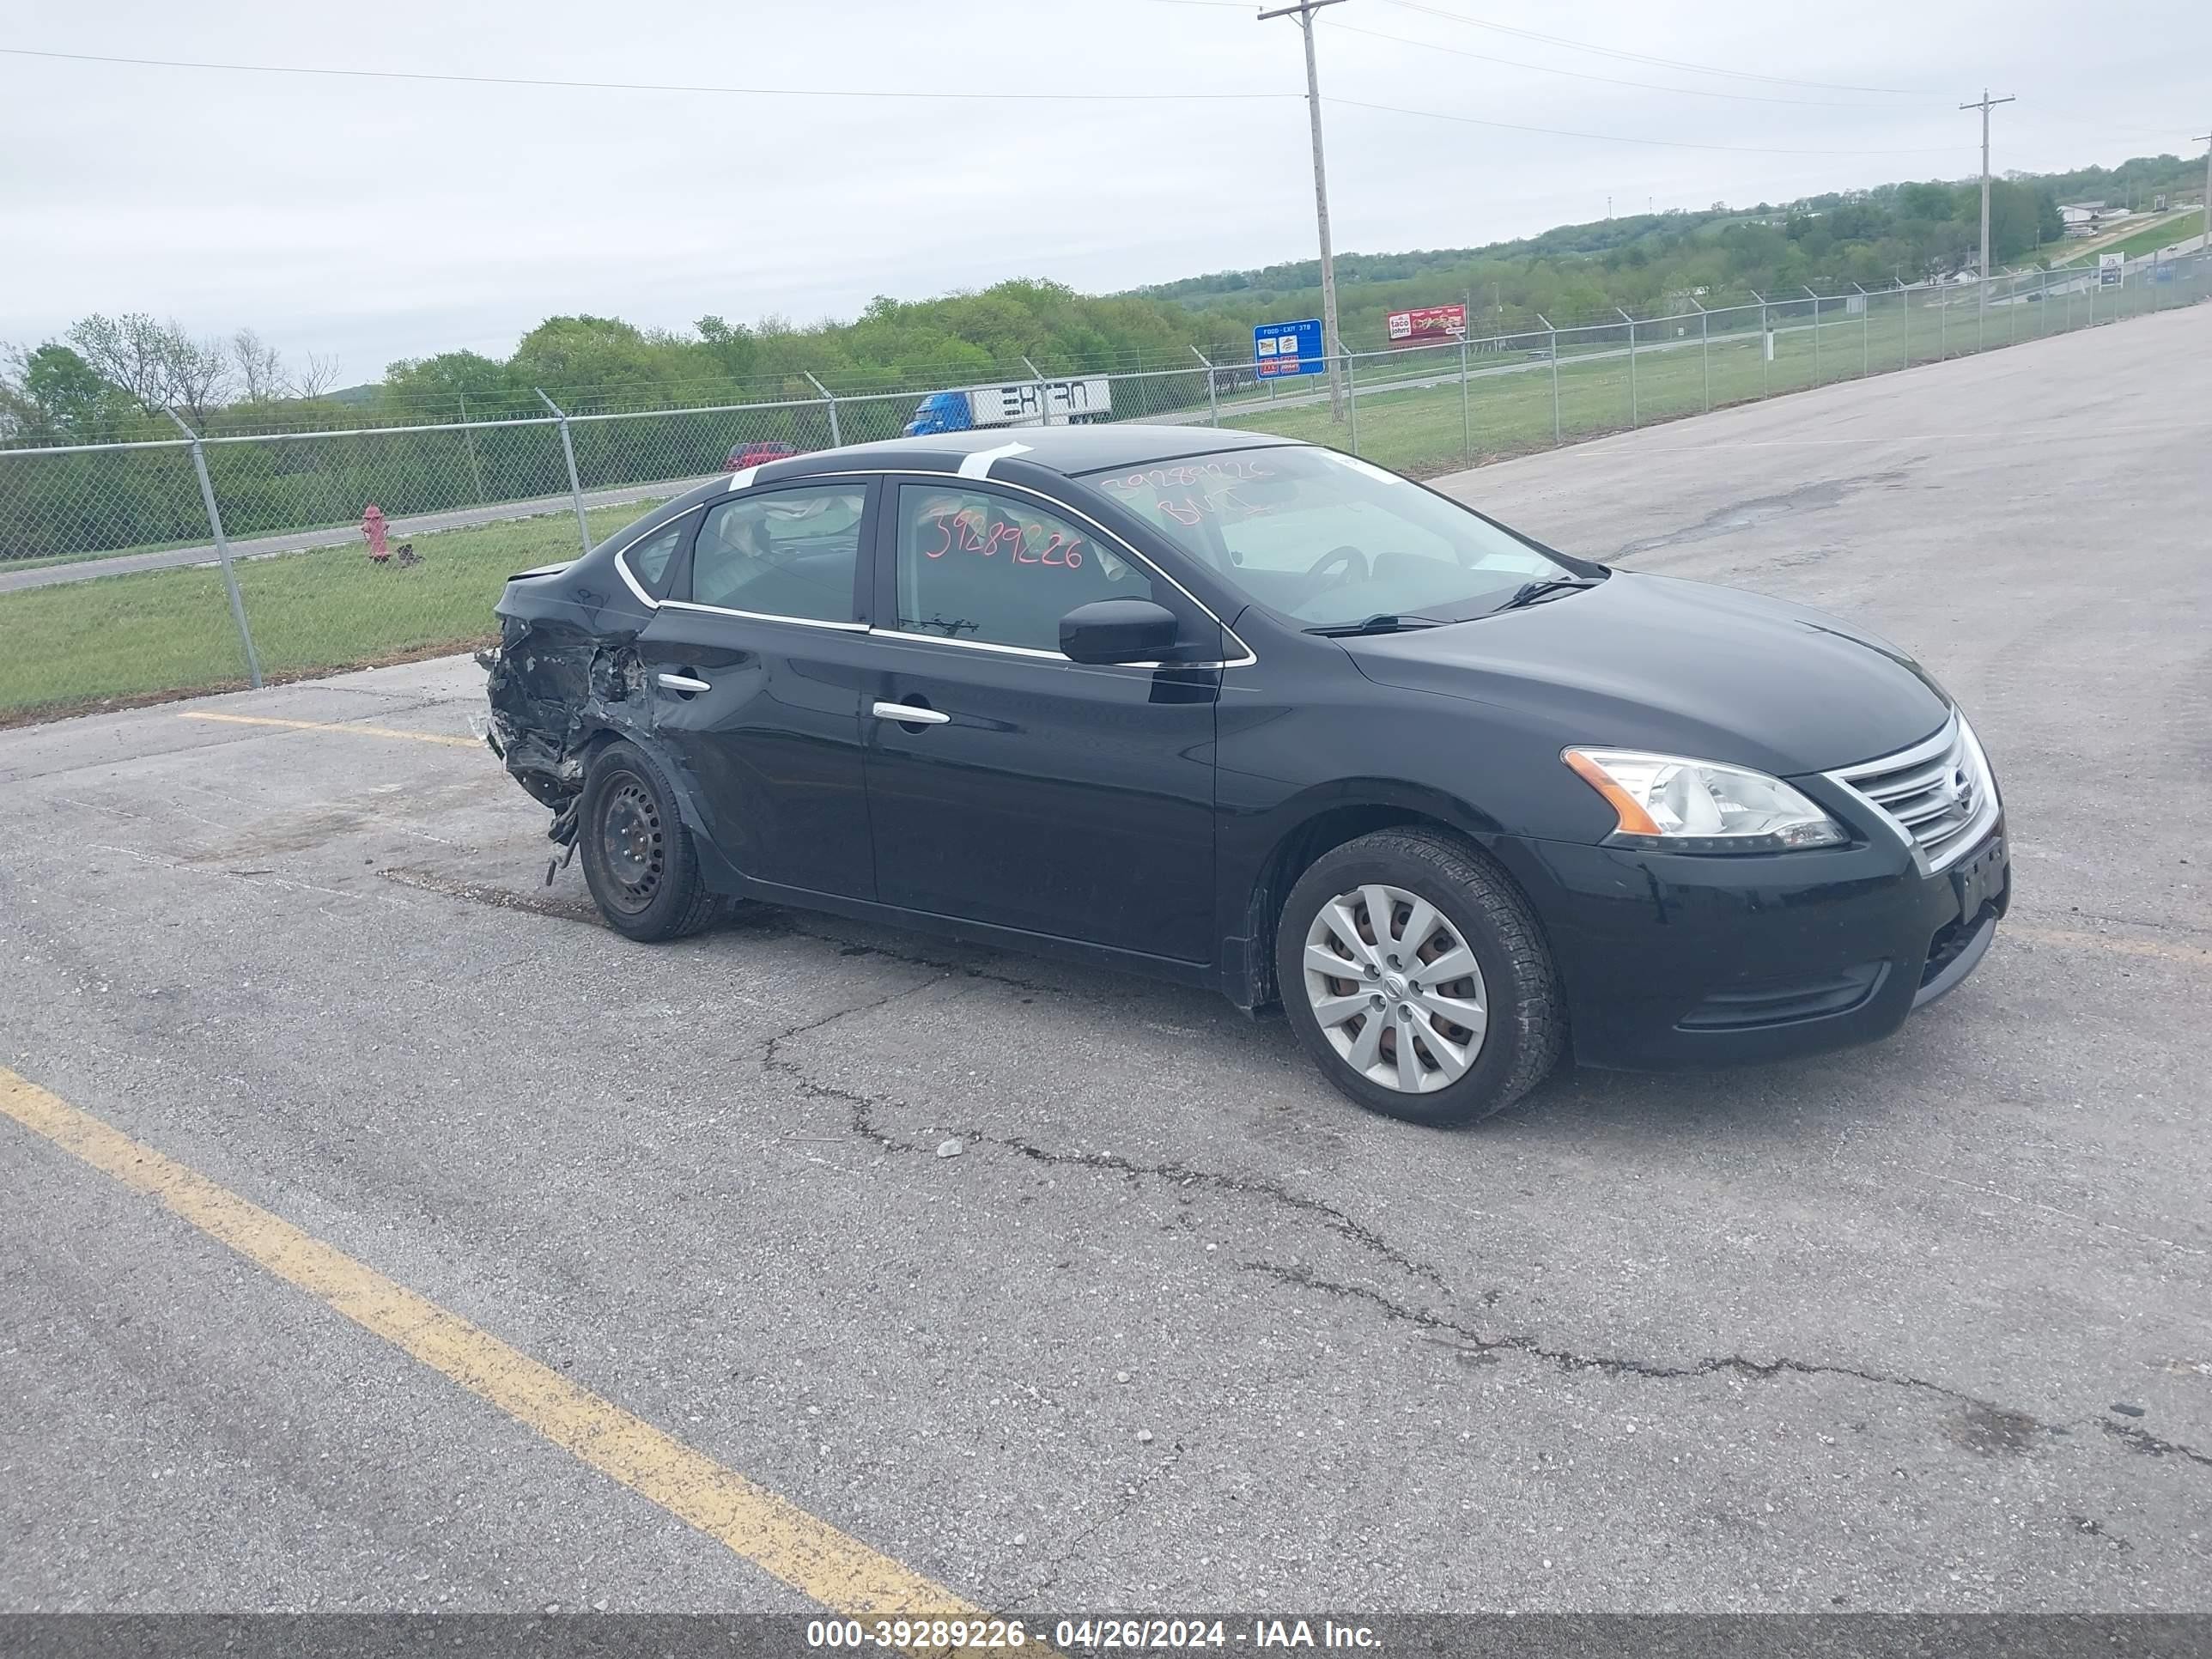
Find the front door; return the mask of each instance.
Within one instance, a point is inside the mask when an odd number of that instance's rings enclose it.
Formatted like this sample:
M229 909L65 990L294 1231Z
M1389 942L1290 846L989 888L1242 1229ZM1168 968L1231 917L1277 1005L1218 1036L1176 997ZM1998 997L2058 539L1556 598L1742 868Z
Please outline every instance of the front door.
M878 898L889 904L1194 963L1213 957L1213 755L1218 670L1075 665L1057 652L1059 618L1077 605L1112 596L1153 599L1190 617L1194 635L1218 625L1089 526L1018 492L960 481L887 483L875 608L879 625L869 640L878 671L863 708Z
M709 507L663 601L637 641L659 738L688 773L709 817L715 846L744 876L800 890L854 897L875 896L862 757L861 696L871 678L872 643L857 604L860 547L868 520L869 481L838 479L754 489Z

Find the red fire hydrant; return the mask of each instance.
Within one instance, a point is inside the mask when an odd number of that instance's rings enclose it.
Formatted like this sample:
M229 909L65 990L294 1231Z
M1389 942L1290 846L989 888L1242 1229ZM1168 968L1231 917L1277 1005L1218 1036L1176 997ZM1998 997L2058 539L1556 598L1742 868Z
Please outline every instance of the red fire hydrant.
M387 542L387 524L380 507L371 502L366 507L362 522L362 530L367 540L368 558L380 564L387 562L392 555Z

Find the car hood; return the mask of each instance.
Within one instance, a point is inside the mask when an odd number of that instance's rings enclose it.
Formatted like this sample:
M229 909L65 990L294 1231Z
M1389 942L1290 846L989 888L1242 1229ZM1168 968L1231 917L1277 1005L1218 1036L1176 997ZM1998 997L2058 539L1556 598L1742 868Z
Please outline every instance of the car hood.
M1379 684L1480 702L1515 714L1548 741L1656 750L1747 765L1782 776L1832 769L1900 750L1935 732L1948 716L1949 699L1915 660L1881 636L1811 609L1730 588L1617 570L1598 586L1455 625L1340 641L1363 674Z

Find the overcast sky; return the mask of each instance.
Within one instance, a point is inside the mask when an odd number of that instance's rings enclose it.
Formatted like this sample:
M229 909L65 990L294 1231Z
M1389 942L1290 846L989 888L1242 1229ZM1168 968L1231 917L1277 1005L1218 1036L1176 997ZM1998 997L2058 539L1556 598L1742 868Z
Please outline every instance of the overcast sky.
M1229 0L392 0L332 5L295 1L0 0L0 46L150 58L489 76L887 92L1051 94L1031 102L570 89L147 67L0 56L0 341L35 343L88 312L144 310L210 334L252 325L288 352L335 352L343 383L377 377L391 359L465 347L500 355L544 315L582 310L679 330L710 312L737 320L847 317L877 293L911 299L1026 274L1095 291L1313 254L1316 237L1298 29ZM1772 200L1899 178L1964 177L1978 167L1978 123L1954 107L1984 87L2021 96L1996 113L1995 167L2049 170L2165 151L2202 154L2212 9L2196 0L2085 6L2080 0L1874 1L1821 10L1802 0L1345 0L1317 27L1336 247L1364 252L1482 244L1615 212ZM1550 43L1512 28L1772 79L1735 78ZM1594 141L1359 107L1330 99L1607 136ZM1276 94L1240 100L1087 102L1074 94Z

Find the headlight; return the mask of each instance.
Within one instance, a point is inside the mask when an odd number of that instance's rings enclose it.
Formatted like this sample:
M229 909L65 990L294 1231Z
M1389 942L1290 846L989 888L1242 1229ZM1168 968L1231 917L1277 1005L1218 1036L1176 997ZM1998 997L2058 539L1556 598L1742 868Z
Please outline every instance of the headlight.
M1794 787L1765 774L1722 763L1662 754L1570 747L1561 752L1563 761L1604 798L1617 813L1617 828L1605 838L1607 844L1692 853L1775 852L1842 844L1849 838L1843 828Z

